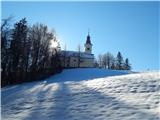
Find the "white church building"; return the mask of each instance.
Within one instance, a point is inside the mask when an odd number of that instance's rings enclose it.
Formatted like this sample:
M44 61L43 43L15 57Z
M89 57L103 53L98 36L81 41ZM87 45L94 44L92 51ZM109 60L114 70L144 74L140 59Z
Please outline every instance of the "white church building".
M92 46L94 45L92 45L89 33L88 33L87 37L86 42L84 45L85 49L82 53L82 51L68 51L62 50L60 53L61 66L65 68L76 68L81 67L85 68L90 67L94 67L94 54L92 54Z

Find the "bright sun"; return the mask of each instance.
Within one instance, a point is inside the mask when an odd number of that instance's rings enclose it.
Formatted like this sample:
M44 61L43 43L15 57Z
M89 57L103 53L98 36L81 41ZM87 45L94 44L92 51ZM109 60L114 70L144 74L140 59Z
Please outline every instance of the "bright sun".
M56 48L58 46L58 42L52 40L51 43L51 48Z

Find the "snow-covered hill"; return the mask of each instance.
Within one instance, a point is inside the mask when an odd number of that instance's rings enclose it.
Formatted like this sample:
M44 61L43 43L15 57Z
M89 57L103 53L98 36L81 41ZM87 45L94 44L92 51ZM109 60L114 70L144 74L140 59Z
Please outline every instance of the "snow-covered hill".
M2 100L2 120L158 120L160 113L160 104L159 102L160 96L159 92L160 88L160 76L159 72L133 73L128 74L128 71L117 71L98 69L68 69L59 74L42 81L29 83L3 88L1 92Z

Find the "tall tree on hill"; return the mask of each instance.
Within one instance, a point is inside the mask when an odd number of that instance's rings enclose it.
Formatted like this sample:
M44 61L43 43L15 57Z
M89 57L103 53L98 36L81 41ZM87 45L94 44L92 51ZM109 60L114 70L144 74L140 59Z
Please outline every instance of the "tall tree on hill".
M16 77L15 79L16 81L14 82L22 82L23 78L24 79L27 66L27 64L26 63L28 59L26 47L28 41L27 40L27 33L28 31L27 22L25 18L23 18L23 19L16 23L14 26L12 37L13 40L11 42L11 48L10 46L11 54L11 60L12 58L11 65L12 66L11 69L12 75L10 76L15 77ZM20 81L17 81L18 80Z
M110 59L110 65L109 69L113 69L112 70L116 69L115 61L116 61L114 56L111 54Z
M32 45L31 49L30 64L30 71L33 75L31 76L34 77L34 76L38 70L38 66L37 68L38 64L37 65L38 61L39 53L40 49L39 51L40 47L40 43L41 39L40 41L41 38L39 25L33 25L31 28L29 36L29 40L30 38L32 42L31 43L31 47Z
M34 24L31 29L29 38L32 40L32 47L31 51L32 49L31 56L31 67L30 65L31 72L33 75L34 76L37 72L41 72L45 70L47 65L45 64L47 64L47 60L49 59L50 42L53 38L53 34L49 32L48 31L48 27L46 25L40 24L36 23L38 24Z
M57 41L56 33L53 31L49 31L47 26L43 24L39 24L37 23L32 26L29 38L32 40L32 47L31 58L30 56L31 61L30 70L33 78L34 77L36 79L41 79L41 76L48 76L48 74L52 73L52 74L56 72L57 71L59 71L60 67L60 61L58 52L60 48L59 44L58 42L56 47L55 44L51 45L53 44L51 43L56 43Z
M103 68L107 68L107 54L104 54L102 57L102 66Z
M125 59L124 68L126 70L131 70L131 66L129 62L129 59L127 58Z
M116 59L116 69L121 70L123 69L123 65L124 63L122 54L119 52L118 53Z
M11 60L10 57L10 43L12 39L11 34L12 34L11 25L12 16L9 17L5 19L2 19L1 30L1 76L2 80L1 78L2 82L1 80L2 84L1 85L3 86L7 84L9 84L10 81L6 78L8 77L9 61Z
M58 73L62 71L62 68L60 58L60 51L61 49L60 44L56 36L56 34L54 30L52 33L53 35L52 42L53 40L55 44L56 42L56 46L52 47L51 48L51 54L50 59L51 63L50 61L51 64L49 66L51 73L52 74L54 74L58 72Z
M98 56L98 63L100 68L102 68L102 55L100 53Z
M111 69L112 64L114 61L114 57L111 53L107 52L106 55L107 68L110 69Z

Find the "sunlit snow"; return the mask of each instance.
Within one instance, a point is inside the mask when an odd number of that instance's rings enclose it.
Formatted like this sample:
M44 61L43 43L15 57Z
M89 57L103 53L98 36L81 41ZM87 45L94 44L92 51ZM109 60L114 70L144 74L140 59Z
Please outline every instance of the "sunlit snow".
M29 83L26 83L19 85L2 88L2 120L158 120L160 115L160 106L159 102L160 96L159 92L160 88L160 76L159 72L128 73L127 71L120 71L97 69L68 69L59 74L42 81Z

